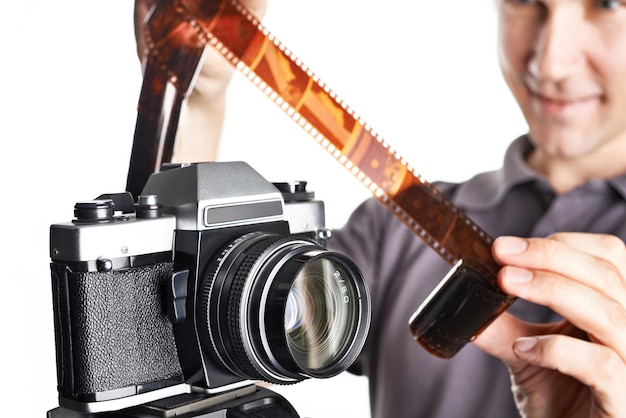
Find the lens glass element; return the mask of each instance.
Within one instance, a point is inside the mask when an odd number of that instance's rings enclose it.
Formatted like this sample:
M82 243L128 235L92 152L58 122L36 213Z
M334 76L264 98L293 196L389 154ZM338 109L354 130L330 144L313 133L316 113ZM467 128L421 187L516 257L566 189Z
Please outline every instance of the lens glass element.
M329 258L319 257L304 265L295 278L288 296L285 308L285 331L288 346L295 361L305 370L319 370L334 364L350 349L359 326L360 302L353 278L343 265Z

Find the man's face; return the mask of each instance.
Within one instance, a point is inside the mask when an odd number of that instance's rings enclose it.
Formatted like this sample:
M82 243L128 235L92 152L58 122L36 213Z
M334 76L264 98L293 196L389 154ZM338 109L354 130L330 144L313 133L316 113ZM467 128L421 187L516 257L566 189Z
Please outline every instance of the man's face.
M499 4L499 49L502 72L529 125L531 137L539 149L552 157L561 158L581 157L592 153L611 141L618 139L626 140L626 1L606 0L497 0Z

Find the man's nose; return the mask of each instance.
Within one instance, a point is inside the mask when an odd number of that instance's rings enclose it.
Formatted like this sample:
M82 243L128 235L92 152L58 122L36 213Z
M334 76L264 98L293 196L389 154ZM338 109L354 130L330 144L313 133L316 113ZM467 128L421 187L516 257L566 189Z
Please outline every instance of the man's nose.
M529 72L538 79L556 81L567 78L570 74L574 73L584 60L584 47L582 43L582 32L585 28L585 23L573 13L565 11L554 11L547 14L541 25L537 30L535 45L532 51L529 63Z

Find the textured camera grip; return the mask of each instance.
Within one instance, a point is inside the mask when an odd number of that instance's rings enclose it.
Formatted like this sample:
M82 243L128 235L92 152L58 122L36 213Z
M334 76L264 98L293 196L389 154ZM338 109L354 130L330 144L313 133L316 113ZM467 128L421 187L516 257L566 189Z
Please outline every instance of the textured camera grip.
M59 379L59 390L65 395L74 397L81 394L93 394L168 379L182 374L175 345L171 324L167 318L163 306L163 289L172 272L172 262L167 262L112 272L69 272L65 275L66 285L55 285L55 292L62 292L66 288L67 309L56 312L60 322L69 321L59 328L70 334L60 348L57 334L57 350L71 350L71 357L61 354L70 360L62 365L63 373L71 373L71 378ZM55 295L59 300L64 297Z

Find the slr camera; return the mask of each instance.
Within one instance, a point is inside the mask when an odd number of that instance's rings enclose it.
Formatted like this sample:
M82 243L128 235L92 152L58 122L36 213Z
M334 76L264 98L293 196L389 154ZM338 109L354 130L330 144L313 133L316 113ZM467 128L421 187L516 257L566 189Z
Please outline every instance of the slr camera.
M290 384L309 378L329 378L346 370L361 352L370 324L370 300L360 269L345 255L327 250L324 244L330 235L324 224L324 204L306 189L306 182L270 183L244 162L216 162L169 166L151 176L136 201L129 193L105 194L93 200L75 203L73 221L51 225L50 245L59 406L47 416L64 416L59 410L87 415L116 411L123 416L194 416L192 404L206 412L207 404L241 404L245 398L270 400L272 392L255 383Z

